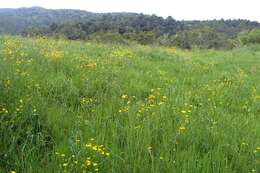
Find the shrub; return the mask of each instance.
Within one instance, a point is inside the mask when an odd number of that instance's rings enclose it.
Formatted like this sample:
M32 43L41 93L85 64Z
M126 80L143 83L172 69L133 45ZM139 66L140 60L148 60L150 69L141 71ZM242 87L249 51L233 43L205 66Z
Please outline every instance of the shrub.
M239 37L239 41L240 40L242 44L246 45L247 44L255 44L260 43L260 29L254 29L248 32L246 32L240 33Z

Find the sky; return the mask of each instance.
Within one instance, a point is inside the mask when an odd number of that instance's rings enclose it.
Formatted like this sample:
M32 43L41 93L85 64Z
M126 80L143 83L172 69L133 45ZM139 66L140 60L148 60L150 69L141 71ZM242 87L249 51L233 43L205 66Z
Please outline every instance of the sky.
M165 17L170 16L178 20L191 20L198 19L196 20L217 19L247 19L260 22L260 0L0 0L0 8L10 8L27 7L38 6L46 8L55 9L80 9L89 11L94 12L135 12L147 14L155 14L159 16Z

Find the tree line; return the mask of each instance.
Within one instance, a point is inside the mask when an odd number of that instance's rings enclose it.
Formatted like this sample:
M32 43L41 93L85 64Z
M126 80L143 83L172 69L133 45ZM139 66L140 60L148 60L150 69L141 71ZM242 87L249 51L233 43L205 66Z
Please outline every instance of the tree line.
M154 15L147 15L135 13L93 13L80 10L50 10L38 7L32 8L10 9L0 9L0 25L1 23L0 33L19 34L26 36L41 36L62 37L73 40L94 40L100 42L112 42L122 44L128 44L134 42L141 44L157 44L167 46L176 46L188 49L195 47L202 48L222 48L229 49L241 43L245 44L258 42L257 36L258 34L257 30L260 26L259 22L254 22L247 20L219 20L197 21L178 21L171 17L164 18Z

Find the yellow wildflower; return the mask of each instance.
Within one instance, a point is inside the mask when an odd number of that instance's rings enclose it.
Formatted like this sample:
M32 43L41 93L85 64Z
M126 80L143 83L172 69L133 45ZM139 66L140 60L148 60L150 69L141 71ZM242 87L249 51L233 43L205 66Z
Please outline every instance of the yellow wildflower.
M85 163L88 167L89 166L91 165L91 161L90 160L86 160Z
M124 95L121 96L122 99L127 99L128 96L124 94Z
M183 126L182 125L179 129L180 133L182 131L185 131L187 129Z
M56 61L62 58L63 57L63 53L60 51L54 51L50 53L49 58L54 61Z

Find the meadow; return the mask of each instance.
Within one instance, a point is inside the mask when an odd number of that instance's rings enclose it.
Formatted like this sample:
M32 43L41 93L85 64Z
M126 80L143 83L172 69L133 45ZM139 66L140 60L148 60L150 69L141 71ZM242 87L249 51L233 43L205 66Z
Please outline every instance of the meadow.
M228 51L214 50L181 50L174 47L170 48L135 45L124 46L75 41L58 40L47 38L28 38L0 36L0 172L23 173L81 173L217 173L260 173L260 45L245 46Z

